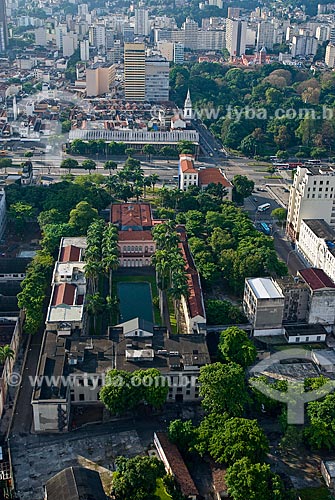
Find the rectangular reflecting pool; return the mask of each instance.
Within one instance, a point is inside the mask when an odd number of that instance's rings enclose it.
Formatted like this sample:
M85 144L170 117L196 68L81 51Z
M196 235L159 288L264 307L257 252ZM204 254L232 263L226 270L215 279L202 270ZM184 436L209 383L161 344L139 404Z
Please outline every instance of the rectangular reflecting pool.
M141 318L152 323L154 322L153 315L153 311L151 287L149 282L119 282L117 285L117 290L119 301L120 319L120 323L130 320L137 317Z

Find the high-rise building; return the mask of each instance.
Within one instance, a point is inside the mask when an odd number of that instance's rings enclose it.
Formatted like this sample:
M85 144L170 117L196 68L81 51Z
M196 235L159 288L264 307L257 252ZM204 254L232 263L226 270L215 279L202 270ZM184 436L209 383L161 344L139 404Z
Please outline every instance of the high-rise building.
M67 25L65 24L61 24L57 26L56 27L55 29L56 45L58 49L62 49L63 47L63 36L67 34Z
M89 59L89 42L88 40L84 40L80 42L80 60L83 61L88 61Z
M184 44L180 43L174 43L173 56L173 62L176 64L183 64L184 62Z
M184 42L185 48L187 48L193 50L197 50L198 44L198 33L199 27L197 23L198 22L196 22L190 18L186 18L186 19L182 26L182 30L184 33Z
M335 66L335 45L331 44L329 44L326 49L325 58L325 64L330 68L334 68Z
M165 102L169 100L169 62L163 58L155 57L146 60L145 67L145 96L147 101L152 102Z
M101 24L93 24L89 29L89 39L90 45L102 52L105 52L106 46L106 29L105 25Z
M335 170L331 167L323 168L319 166L311 166L309 167L298 167L291 187L288 210L287 221L287 233L293 241L299 238L300 226L302 219L324 219L331 227L335 228Z
M239 19L227 19L226 26L226 47L229 52L230 56L240 56L245 53L246 43L247 22Z
M124 43L133 43L134 41L134 27L132 27L128 25L125 24L123 27L123 39Z
M113 64L109 63L97 63L86 69L86 93L88 97L95 97L109 92L111 84L114 82L116 73L116 68Z
M225 46L225 32L220 29L215 30L214 28L210 30L199 30L198 35L197 50L210 50L221 51Z
M266 21L262 21L258 23L257 30L257 39L256 50L258 51L263 47L264 47L268 50L272 50L273 49L274 41L274 25L270 22Z
M147 10L143 8L139 8L135 9L135 18L134 33L135 35L148 36L150 31L149 19L149 15L148 10Z
M6 5L5 0L0 0L0 52L5 52L7 48L8 44L8 29L7 24Z
M223 8L223 0L209 0L209 5L211 6L215 6L221 9Z
M293 36L291 49L291 53L293 57L313 55L316 55L318 47L318 41L315 37L309 36L299 35L297 36Z
M77 35L78 34L71 32L68 33L63 35L62 46L63 44L62 50L63 48L63 56L66 57L71 57L77 48L78 44Z
M124 43L124 78L125 96L127 100L141 101L145 100L145 44L143 43Z

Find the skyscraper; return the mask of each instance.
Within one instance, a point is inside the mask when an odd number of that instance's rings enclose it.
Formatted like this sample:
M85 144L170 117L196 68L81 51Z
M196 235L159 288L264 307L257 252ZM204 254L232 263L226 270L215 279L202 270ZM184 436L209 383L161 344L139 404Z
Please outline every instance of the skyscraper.
M226 26L226 47L229 52L230 56L240 56L245 53L246 43L247 22L239 19L227 19Z
M145 75L146 71L145 60L145 43L124 43L124 76L125 96L127 100L140 101L145 101Z
M0 0L0 52L5 52L7 48L8 44L8 30L7 26L6 7L5 0Z

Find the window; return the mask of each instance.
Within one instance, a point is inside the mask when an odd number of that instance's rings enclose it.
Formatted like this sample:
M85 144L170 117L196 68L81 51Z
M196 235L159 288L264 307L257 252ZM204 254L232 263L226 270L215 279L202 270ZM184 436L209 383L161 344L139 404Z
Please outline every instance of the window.
M190 390L188 390L190 389L186 390L186 395L190 395Z
M300 337L296 337L295 340L295 342L300 342Z
M79 393L79 401L85 401L85 395L81 393L80 395Z
M309 336L306 336L305 341L308 342L309 340Z
M317 340L318 342L321 341L321 336L317 336Z
M79 379L79 386L84 386L84 380L83 379Z
M182 387L177 387L177 393L181 393L183 389Z

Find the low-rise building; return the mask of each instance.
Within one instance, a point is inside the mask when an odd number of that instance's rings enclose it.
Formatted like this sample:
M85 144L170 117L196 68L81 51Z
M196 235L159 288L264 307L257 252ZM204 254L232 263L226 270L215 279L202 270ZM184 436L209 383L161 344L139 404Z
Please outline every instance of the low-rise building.
M162 432L154 433L154 443L160 458L164 464L167 474L171 474L175 479L180 488L182 494L185 499L195 500L199 495L198 491L182 457L176 445L170 442L166 434Z
M335 284L325 273L322 269L310 268L299 270L299 274L308 286L310 290L309 294L308 313L307 322L310 324L322 324L328 331L332 331L333 327L335 324Z
M305 324L300 326L290 325L292 326L285 325L285 337L288 343L292 344L303 343L316 343L325 342L327 334L326 329L320 324Z
M282 322L285 300L285 298L280 288L272 278L267 277L263 278L247 278L245 281L243 304L244 313L253 327L254 335L266 335L283 333Z
M72 331L78 329L85 330L86 322L86 314L84 310L84 304L86 292L86 281L84 269L85 264L83 260L84 253L86 246L86 238L62 238L58 260L55 264L52 282L52 289L51 298L46 319L46 329L58 332L63 335L70 335Z
M45 489L45 495L44 500L87 500L91 499L98 500L106 500L106 498L100 476L97 471L78 466L75 466L64 469L46 482Z
M151 258L156 250L156 245L153 239L151 232L153 225L152 213L150 204L144 203L125 203L123 204L112 204L111 209L111 222L117 226L119 230L118 235L118 244L120 256L119 263L120 267L138 267L149 266L151 262Z
M32 399L34 426L35 432L67 432L70 427L70 414L72 406L103 406L99 399L99 392L105 381L105 375L109 370L116 369L132 372L138 369L157 368L166 379L169 386L168 402L198 401L200 399L198 379L200 367L209 363L210 359L204 334L168 336L164 328L154 326L135 318L134 319L110 328L109 334L105 337L93 338L82 335L78 331L66 336L54 331L46 331L44 338L38 367L37 380Z
M202 168L197 169L194 162L195 160L194 156L190 154L181 154L179 160L179 173L178 177L179 181L179 189L186 191L191 186L198 186L204 189L211 184L221 184L226 193L223 199L230 201L232 200L233 185L228 180L223 170L215 167L209 168Z

